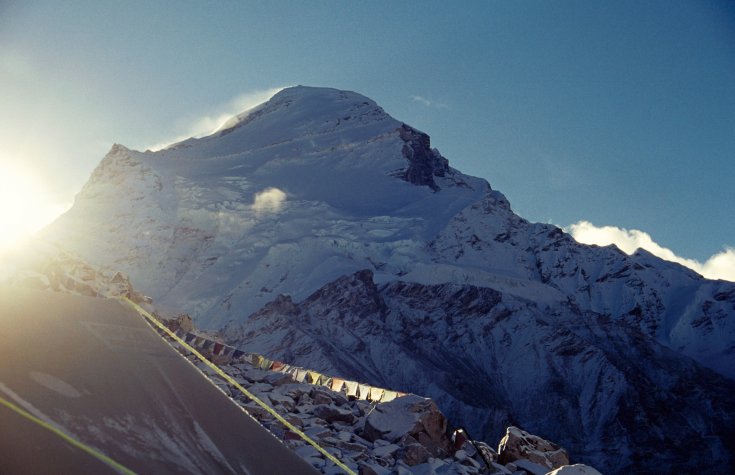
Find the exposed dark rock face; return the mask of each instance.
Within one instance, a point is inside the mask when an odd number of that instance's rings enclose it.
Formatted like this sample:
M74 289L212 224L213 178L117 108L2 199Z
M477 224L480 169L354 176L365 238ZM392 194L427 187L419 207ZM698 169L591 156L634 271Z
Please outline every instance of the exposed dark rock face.
M404 175L404 179L413 184L421 186L429 186L433 191L438 191L439 187L434 180L434 176L443 177L450 172L448 160L441 156L437 150L430 147L430 136L405 124L399 128L400 137L405 143L402 152L404 156L410 163Z

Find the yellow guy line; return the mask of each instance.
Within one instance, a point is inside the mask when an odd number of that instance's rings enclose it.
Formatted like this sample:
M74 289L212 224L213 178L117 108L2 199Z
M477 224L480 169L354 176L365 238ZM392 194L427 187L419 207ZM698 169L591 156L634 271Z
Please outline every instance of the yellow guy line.
M52 425L41 419L36 417L4 398L0 397L0 403L25 418L50 431L72 445L89 454L119 472L125 475L136 475L136 473L107 456L77 440Z
M211 362L195 349L178 336L140 306L126 297L121 299L132 307L150 322L192 353L210 368L229 383L268 412L291 431L295 433L343 470L350 475L358 475L355 472L323 448L316 442L299 429L285 419L272 408L242 386L215 364Z

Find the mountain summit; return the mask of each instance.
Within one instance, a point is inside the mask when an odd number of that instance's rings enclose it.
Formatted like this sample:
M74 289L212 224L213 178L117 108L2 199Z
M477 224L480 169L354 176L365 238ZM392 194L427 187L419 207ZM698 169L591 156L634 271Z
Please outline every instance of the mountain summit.
M257 352L333 374L432 397L447 415L469 427L475 437L496 440L511 422L570 447L572 453L609 473L624 473L634 466L655 474L662 467L688 469L732 467L735 435L735 284L708 280L687 269L640 251L630 257L616 248L581 245L553 225L530 223L514 214L506 198L485 181L456 171L431 144L428 135L392 118L371 100L353 92L299 86L282 90L264 104L237 116L211 136L183 141L157 152L138 152L114 145L77 197L73 208L43 232L45 237L95 265L128 273L136 288L152 296L160 308L191 313L199 325L224 330L227 337Z
M238 116L211 136L183 141L162 151L139 153L115 144L75 200L75 206L45 233L93 263L126 270L138 287L146 289L161 305L176 309L187 307L204 326L216 327L230 319L242 319L282 292L300 299L341 275L382 263L386 279L408 271L416 255L425 255L424 246L452 216L492 191L484 180L468 177L450 168L438 151L430 147L429 136L391 118L372 101L356 93L323 88L297 87L283 90L262 105Z

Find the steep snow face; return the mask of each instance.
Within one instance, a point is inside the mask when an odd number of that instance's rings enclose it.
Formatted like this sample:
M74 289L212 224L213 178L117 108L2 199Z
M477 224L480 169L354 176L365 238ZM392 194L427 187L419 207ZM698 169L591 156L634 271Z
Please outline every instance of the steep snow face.
M366 270L333 281L298 304L283 295L242 323L224 329L229 340L258 353L328 373L432 397L452 421L466 425L474 437L495 441L511 421L562 444L581 460L595 465L605 473L628 473L633 469L656 474L658 466L674 467L683 472L711 469L718 472L735 464L731 451L735 433L735 383L708 370L650 339L637 322L621 322L608 316L581 310L572 302L541 304L493 289L457 284L427 285L403 282L375 285L372 272Z
M115 145L77 197L73 208L45 231L45 236L93 263L127 272L135 284L165 308L190 311L202 326L215 327L231 319L242 319L281 292L302 298L336 277L374 264L385 280L406 272L417 262L427 262L425 243L458 212L479 199L491 189L485 180L469 177L449 168L445 159L430 145L428 136L390 117L374 102L358 94L331 89L298 87L281 91L265 104L233 120L227 127L209 137L187 140L161 151L140 153Z

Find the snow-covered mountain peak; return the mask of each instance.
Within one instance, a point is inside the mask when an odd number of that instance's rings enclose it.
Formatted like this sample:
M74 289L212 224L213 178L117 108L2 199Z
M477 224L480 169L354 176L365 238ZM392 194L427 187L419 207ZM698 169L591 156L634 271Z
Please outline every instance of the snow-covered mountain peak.
M231 118L218 131L206 137L188 139L170 146L158 155L178 157L186 148L212 149L212 144L216 143L215 152L234 153L245 148L251 150L305 139L301 146L315 149L325 145L329 147L344 145L347 139L360 140L396 131L400 124L373 101L357 93L329 88L298 86L283 89L267 101ZM329 140L334 135L339 136L339 140Z
M577 433L587 444L588 456L615 469L637 444L654 454L665 446L640 431L615 431L624 421L642 421L656 433L693 434L707 441L712 420L730 421L735 415L731 409L717 409L735 378L735 284L709 281L684 268L639 251L631 257L616 248L581 245L555 226L530 223L513 213L505 197L483 180L455 171L431 144L429 136L389 116L374 102L356 93L322 88L295 87L284 90L208 137L188 140L157 152L136 152L116 144L99 165L69 211L45 231L45 237L93 265L129 274L136 288L153 297L160 311L189 312L201 327L237 329L265 353L300 345L301 355L317 357L324 370L334 367L377 382L417 380L413 391L433 395L454 417L488 434L512 421L554 432ZM724 428L709 446L716 455L733 435ZM714 408L707 417L697 419L693 403L703 399ZM659 407L682 407L683 417L672 421ZM561 400L563 417L558 410L537 402ZM309 320L309 326L293 327L293 314ZM684 391L678 402L669 394ZM653 386L656 398L647 397Z
M304 122L310 123L329 122L338 119L345 123L350 120L356 121L383 120L390 118L373 100L354 92L327 88L303 86L296 86L283 89L266 102L234 117L220 128L215 134L219 136L226 134L253 121L260 120L271 114L281 115L277 119L282 122L287 115L294 126Z

